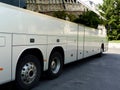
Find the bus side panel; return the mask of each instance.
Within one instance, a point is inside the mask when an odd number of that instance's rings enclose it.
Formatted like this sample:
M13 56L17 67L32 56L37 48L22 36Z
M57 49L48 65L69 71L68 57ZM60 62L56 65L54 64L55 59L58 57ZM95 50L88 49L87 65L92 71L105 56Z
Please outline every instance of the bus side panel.
M43 69L45 70L46 69L47 61L46 62L47 58L47 52L46 54L47 45L47 36L32 35L20 34L14 34L13 37L13 46L12 61L12 80L16 79L15 78L16 69L18 61L21 55L25 50L32 49L38 49L40 52L41 50L41 52L43 56L44 61L44 65ZM35 42L33 44L33 40L32 41L32 43L30 43L30 39L32 39L34 39Z
M102 44L103 42L104 46L104 51L107 51L108 49L108 44L107 31L105 27L103 26L99 26L99 37Z
M67 24L66 22L65 30L65 34L67 38L67 45L66 49L67 51L65 53L65 63L73 62L73 61L77 60L77 37L78 29L78 25L73 23L68 22Z
M89 56L94 55L100 52L101 44L101 42L99 38L98 31L98 30L93 28L85 27L85 36L84 41L85 39L84 44L84 58Z
M79 25L78 29L79 27L78 36L78 60L83 58L84 52L84 45L83 47L84 43L84 26L83 25Z
M0 58L0 84L1 84L11 81L11 47L12 49L11 45L12 39L11 40L12 35L10 34L4 34L0 33L0 55L1 53Z

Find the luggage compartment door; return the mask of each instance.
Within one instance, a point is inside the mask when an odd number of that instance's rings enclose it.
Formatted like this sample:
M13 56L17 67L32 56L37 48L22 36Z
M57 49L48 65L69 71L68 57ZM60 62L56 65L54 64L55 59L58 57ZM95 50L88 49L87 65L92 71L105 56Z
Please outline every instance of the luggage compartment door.
M11 41L12 43L11 38L11 34L6 34L2 33L4 34L0 33L0 84L2 84L6 82L11 81Z

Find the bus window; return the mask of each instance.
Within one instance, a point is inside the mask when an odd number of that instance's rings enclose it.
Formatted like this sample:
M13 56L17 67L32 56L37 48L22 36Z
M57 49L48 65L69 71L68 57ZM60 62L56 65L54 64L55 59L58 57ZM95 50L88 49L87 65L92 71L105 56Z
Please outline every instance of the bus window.
M0 0L0 2L1 2L15 6L23 8L26 8L26 2L25 4L26 0Z

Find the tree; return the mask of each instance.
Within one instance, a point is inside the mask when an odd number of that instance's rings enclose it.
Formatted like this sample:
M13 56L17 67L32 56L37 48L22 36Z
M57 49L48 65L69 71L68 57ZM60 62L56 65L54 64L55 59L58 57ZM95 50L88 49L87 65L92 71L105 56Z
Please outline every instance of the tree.
M53 16L58 18L71 21L77 23L84 24L85 25L93 28L97 28L99 24L103 24L104 21L101 19L100 18L97 14L92 11L87 11L80 15L78 16L80 17L76 17L75 15L68 13L64 11L57 11L53 13Z
M53 16L58 18L66 20L67 13L64 11L55 11L53 14Z
M101 13L107 20L107 24L109 27L108 32L108 36L109 40L120 40L120 0L102 0L104 1L103 4L104 5L100 5L100 9L105 13ZM116 31L116 35L115 33Z
M68 13L65 11L54 11L53 14L53 16L58 18L66 20L71 21L73 22L76 18L77 17L73 14Z
M83 24L90 27L95 28L99 27L98 26L98 25L103 23L102 19L100 19L98 15L92 11L87 11L82 14L78 16L80 17L76 19L75 18L74 22Z

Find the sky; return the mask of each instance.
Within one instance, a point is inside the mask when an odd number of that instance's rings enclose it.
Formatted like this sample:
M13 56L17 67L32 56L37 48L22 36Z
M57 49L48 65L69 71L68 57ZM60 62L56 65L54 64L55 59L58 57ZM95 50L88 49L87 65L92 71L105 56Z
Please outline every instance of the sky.
M92 1L96 4L100 4L104 1L102 0L80 0L82 1L86 3L88 3L88 1ZM78 0L78 1L79 1L79 0Z
M104 2L102 1L104 0L90 0L97 4L100 3Z

